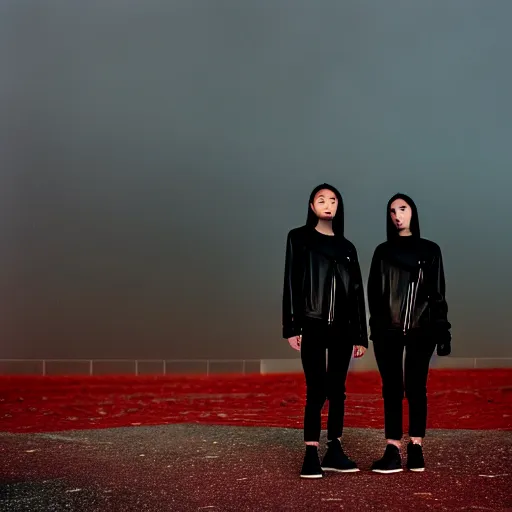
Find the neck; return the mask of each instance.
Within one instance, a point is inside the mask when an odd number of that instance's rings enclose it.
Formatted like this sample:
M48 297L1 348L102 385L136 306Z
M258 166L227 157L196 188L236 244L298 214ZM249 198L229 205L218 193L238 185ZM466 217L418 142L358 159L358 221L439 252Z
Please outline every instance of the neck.
M404 229L399 231L399 236L405 237L408 236L412 236L412 231L411 233L410 229Z
M325 220L319 219L315 229L322 234L333 236L334 234L332 226L332 221L330 220Z

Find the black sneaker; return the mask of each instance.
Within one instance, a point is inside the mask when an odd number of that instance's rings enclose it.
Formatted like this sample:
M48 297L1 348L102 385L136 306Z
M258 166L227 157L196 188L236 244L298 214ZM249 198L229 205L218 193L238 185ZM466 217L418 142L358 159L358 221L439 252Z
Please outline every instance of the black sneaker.
M318 450L316 446L310 445L306 445L306 451L300 477L305 478L322 478L323 474L318 455Z
M382 458L374 462L371 467L372 471L380 473L395 473L403 471L401 460L401 456L398 447L391 444L387 444L384 455Z
M407 461L406 466L410 471L421 472L425 471L425 464L422 450L422 446L419 444L414 444L411 442L409 442L407 448Z
M344 452L338 439L328 442L328 448L320 467L325 471L348 472L357 472L359 470L355 462L350 459Z

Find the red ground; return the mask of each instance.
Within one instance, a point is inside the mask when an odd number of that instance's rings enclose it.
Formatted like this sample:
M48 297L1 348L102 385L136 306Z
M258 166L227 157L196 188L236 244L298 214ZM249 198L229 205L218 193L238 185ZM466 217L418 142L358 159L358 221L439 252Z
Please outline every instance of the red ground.
M302 374L273 375L185 377L0 377L0 427L2 431L17 432L41 432L156 424L191 423L302 428L305 386ZM498 370L431 370L429 381L429 428L466 429L489 429L512 430L512 369ZM353 372L347 379L346 426L382 428L382 401L380 393L380 379L376 372Z

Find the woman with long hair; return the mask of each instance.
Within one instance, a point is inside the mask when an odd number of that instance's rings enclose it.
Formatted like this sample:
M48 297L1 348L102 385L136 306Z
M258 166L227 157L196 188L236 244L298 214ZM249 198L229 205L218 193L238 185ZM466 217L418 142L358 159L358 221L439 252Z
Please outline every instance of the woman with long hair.
M306 383L306 403L304 419L304 437L306 452L300 476L304 478L322 478L323 471L358 472L357 466L344 452L341 445L344 414L345 382L352 354L356 357L362 357L368 345L364 293L356 249L353 244L344 237L344 217L342 197L337 189L327 184L322 184L313 189L308 202L308 214L306 224L289 232L287 240L283 300L283 336L295 350L300 350ZM326 399L329 403L327 426L328 449L320 465L318 450L321 427L321 411Z
M394 473L402 470L400 447L403 435L402 418L402 405L405 392L409 407L409 442L407 446L407 468L412 471L424 471L425 465L422 448L422 443L425 436L427 419L427 380L430 361L437 345L437 354L441 356L449 355L451 351L451 326L447 318L448 307L445 297L445 282L441 250L435 242L421 238L417 208L413 200L405 194L396 194L388 202L386 210L387 240L376 248L372 260L368 284L369 320L375 355L381 378L384 403L385 434L387 445L383 457L373 463L372 470L381 473Z

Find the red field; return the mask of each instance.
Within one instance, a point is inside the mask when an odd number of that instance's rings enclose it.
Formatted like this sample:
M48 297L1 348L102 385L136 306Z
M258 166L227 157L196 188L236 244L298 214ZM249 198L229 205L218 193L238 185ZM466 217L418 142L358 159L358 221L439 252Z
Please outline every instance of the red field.
M41 432L143 425L185 423L302 428L305 388L303 376L294 374L270 375L189 377L124 377L0 377L0 430L11 432ZM429 380L429 428L458 429L489 429L512 430L512 369L498 370L431 370ZM374 372L355 372L348 375L345 426L382 428L383 416L379 375Z

